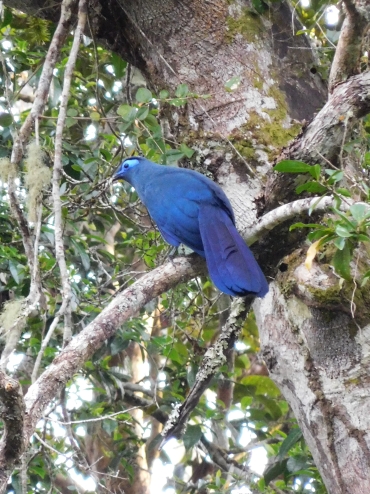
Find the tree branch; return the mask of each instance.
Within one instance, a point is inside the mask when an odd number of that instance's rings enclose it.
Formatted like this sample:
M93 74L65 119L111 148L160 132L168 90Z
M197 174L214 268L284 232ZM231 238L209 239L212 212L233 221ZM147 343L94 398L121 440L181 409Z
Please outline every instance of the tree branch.
M29 438L32 433L37 422L41 418L45 408L50 401L81 366L98 350L105 340L111 337L124 322L134 315L148 302L181 282L185 282L206 272L205 260L194 254L187 257L180 257L172 260L148 273L141 278L121 293L87 326L79 334L75 336L65 349L57 356L49 367L29 389L25 398L27 414L26 425L26 437ZM293 210L297 215L311 207L313 202L319 198L300 200L295 204L280 207L283 212L279 218L279 213L269 214L271 223L275 226L290 217ZM229 317L226 327L226 332L233 335L237 328L235 324L238 316L235 312ZM262 219L260 225L264 233L270 230L268 222ZM322 198L323 208L328 208L332 203L332 199ZM234 304L236 309L243 299L235 299ZM221 355L222 347L217 347L214 351ZM257 229L251 233L258 239L259 235ZM219 345L225 341L225 333L222 334ZM208 379L208 373L202 374L202 380ZM208 365L213 365L210 358ZM213 351L209 350L209 357Z
M175 407L165 427L162 432L164 439L162 443L171 437L179 437L183 434L188 418L198 403L201 396L208 387L210 382L218 370L227 361L226 352L232 348L239 335L241 327L250 308L253 298L243 297L245 298L233 298L230 315L217 340L207 351L204 356L196 377L195 382L184 402L179 406Z
M324 212L329 211L334 204L334 199L331 195L324 197L313 197L298 200L281 206L269 212L260 218L256 224L247 232L246 238L248 245L251 245L263 237L268 235L269 232L284 222L304 213L307 213L311 210L317 212ZM343 205L343 210L345 210L347 206Z
M28 141L32 131L32 127L36 118L43 113L46 104L53 75L54 68L62 47L70 29L72 20L72 7L76 0L63 0L61 7L61 16L56 30L54 34L47 54L45 60L32 107L19 132L15 135L11 158L11 162L15 168L20 162L23 156L25 146ZM19 225L27 259L29 264L32 279L34 254L34 250L28 224L23 212L20 207L16 194L15 176L12 173L9 177L9 186L8 190L11 210ZM33 287L31 282L30 294Z
M0 397L2 405L1 417L4 423L4 432L0 444L0 493L5 482L5 488L9 476L12 470L13 462L18 459L23 451L23 429L25 406L22 391L19 382L0 371Z
M82 331L77 335L71 341L39 378L29 389L25 397L27 414L25 422L25 440L27 441L32 434L37 422L42 416L44 409L50 401L81 366L87 360L98 350L105 340L112 336L121 325L151 300L181 282L185 282L194 277L205 273L205 261L194 254L186 258L177 258L151 271L121 293Z
M62 142L63 132L66 116L72 77L79 49L80 41L86 23L87 13L87 9L86 0L79 0L78 24L74 34L74 39L64 74L64 79L58 118L56 128L54 165L52 183L52 193L54 209L55 241L55 246L56 258L59 266L62 286L62 304L58 314L64 314L64 344L68 343L72 336L71 317L71 288L65 256L63 237L62 205L60 197L60 182L62 174Z
M339 152L343 143L343 137L350 132L354 123L370 112L370 70L352 77L347 81L335 87L331 97L325 105L303 132L283 150L277 160L292 159L301 160L309 164L324 163L329 161L335 164L339 162ZM268 211L283 203L288 202L290 197L295 193L294 179L283 174L276 175L272 173L269 178L265 188L266 210Z
M343 6L346 16L342 27L333 62L331 67L329 79L329 93L333 92L336 85L346 80L350 77L360 72L360 59L362 54L364 34L368 28L368 24L370 20L370 5L358 0L343 0Z

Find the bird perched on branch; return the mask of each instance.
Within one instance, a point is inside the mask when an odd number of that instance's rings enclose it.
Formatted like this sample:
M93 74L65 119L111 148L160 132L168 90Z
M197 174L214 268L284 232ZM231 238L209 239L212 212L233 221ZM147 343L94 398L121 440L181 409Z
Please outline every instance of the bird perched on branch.
M268 292L268 284L252 253L236 229L234 215L230 202L220 187L202 174L191 170L159 165L144 158L135 156L125 159L118 168L113 177L114 181L122 179L131 184L136 190L141 200L156 223L164 239L170 244L177 247L181 242L206 259L208 270L213 283L224 293L234 296L245 296L250 294L262 297Z

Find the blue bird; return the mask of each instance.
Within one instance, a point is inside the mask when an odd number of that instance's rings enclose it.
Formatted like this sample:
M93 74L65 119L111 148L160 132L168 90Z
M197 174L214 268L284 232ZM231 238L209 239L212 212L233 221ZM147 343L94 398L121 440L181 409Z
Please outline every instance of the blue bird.
M234 296L244 296L251 294L262 297L268 292L268 284L252 253L236 229L234 215L230 202L220 187L202 174L191 170L159 165L144 158L135 156L124 159L113 176L113 181L123 179L132 185L158 227L164 239L170 244L177 247L181 242L206 259L210 277L218 289L227 294Z

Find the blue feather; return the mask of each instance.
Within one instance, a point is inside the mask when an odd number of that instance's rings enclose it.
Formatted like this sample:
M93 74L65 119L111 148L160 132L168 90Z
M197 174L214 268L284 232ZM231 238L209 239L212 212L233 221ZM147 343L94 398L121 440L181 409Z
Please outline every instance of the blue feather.
M268 291L268 284L252 253L236 229L234 216L230 202L220 187L206 177L192 170L162 166L140 157L132 157L123 161L114 175L113 180L124 179L133 186L155 222L165 240L173 246L183 243L206 259L210 276L215 285L223 292L233 296L244 296L251 293L262 298Z

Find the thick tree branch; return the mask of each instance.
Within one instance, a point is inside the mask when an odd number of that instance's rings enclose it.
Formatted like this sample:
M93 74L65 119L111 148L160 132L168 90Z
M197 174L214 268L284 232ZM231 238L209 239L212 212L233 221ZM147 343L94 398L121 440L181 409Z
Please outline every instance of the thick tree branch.
M290 145L285 148L279 157L278 161L285 159L296 159L311 164L331 162L335 164L339 161L338 157L345 135L349 134L354 123L370 112L370 70L351 78L347 81L335 87L331 97L326 104L303 132ZM265 197L267 210L271 210L278 205L287 201L295 194L294 179L283 174L279 175L271 174L266 187Z
M334 204L334 199L331 195L324 197L313 197L298 200L281 206L269 212L260 218L256 224L250 229L248 231L246 238L248 245L251 245L260 239L268 235L269 232L286 221L287 221L306 212L308 215L310 210L322 213L329 211ZM341 209L345 210L347 209L344 203Z
M19 382L0 371L0 397L2 405L1 417L4 424L4 432L0 444L0 492L4 492L4 486L6 487L7 481L12 469L13 462L18 459L23 451L23 428L25 407L21 388Z
M347 120L349 124L361 118L370 112L370 71L351 77L348 81L336 87L330 99L305 130L303 134L296 139L292 144L285 149L283 155L292 159L299 159L314 164L318 162L322 162L322 155L329 161L334 161L343 141L343 134L348 131L345 126Z
M336 85L346 80L350 77L360 72L360 60L363 49L363 41L365 33L368 28L368 24L370 20L370 5L362 0L343 0L343 6L346 16L341 31L330 73L329 82L329 92L332 93Z
M44 410L47 405L82 365L103 343L107 338L111 337L126 320L133 316L148 302L174 286L180 282L185 282L194 277L205 273L205 262L199 257L194 255L187 258L177 258L145 275L135 283L121 293L82 331L78 334L53 362L49 367L29 389L25 399L26 406L25 437L26 442L32 434L37 421L41 418Z

